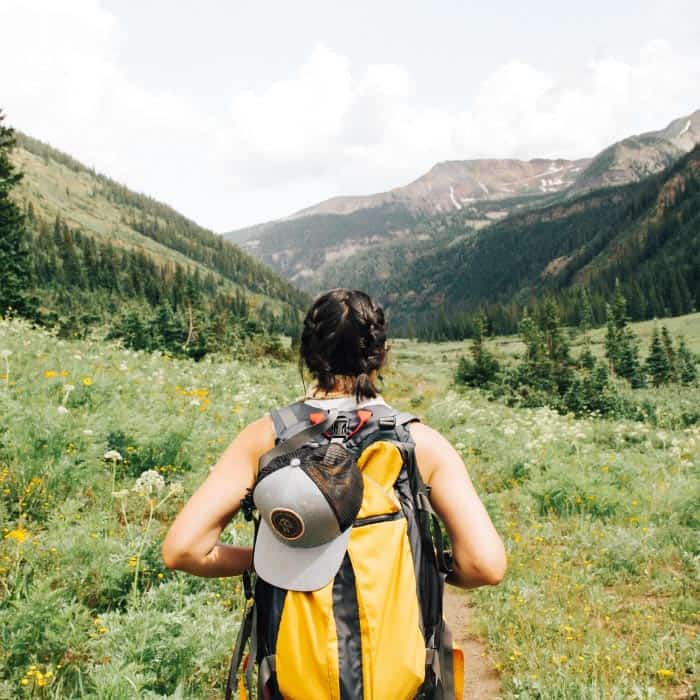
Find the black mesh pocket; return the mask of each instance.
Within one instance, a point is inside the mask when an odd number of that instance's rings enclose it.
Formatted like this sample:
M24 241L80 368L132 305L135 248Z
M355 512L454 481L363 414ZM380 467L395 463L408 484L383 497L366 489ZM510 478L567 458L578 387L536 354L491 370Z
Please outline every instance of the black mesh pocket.
M352 524L361 506L363 494L363 481L360 471L352 454L340 443L332 443L326 446L316 448L308 455L306 460L302 459L302 467L324 495L337 517L342 532Z

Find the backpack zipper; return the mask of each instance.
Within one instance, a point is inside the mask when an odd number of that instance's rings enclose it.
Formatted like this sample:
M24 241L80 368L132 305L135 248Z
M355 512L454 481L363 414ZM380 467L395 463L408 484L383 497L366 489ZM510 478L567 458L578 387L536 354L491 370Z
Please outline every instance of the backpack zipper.
M401 510L391 513L369 516L364 518L356 519L353 524L353 527L359 527L380 522L397 520L405 517L402 511Z

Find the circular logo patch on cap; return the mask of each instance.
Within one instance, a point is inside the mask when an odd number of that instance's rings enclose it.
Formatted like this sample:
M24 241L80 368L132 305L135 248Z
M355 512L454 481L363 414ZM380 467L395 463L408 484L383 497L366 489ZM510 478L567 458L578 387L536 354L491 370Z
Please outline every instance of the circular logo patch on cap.
M276 508L271 511L270 516L271 525L278 535L289 541L293 541L299 539L304 533L305 529L303 519L295 512L289 509L281 508Z

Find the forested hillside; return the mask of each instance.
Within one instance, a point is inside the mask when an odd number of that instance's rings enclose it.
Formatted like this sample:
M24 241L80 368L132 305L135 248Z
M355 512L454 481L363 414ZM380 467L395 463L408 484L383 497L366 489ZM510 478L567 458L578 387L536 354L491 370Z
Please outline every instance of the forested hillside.
M295 334L308 297L241 249L177 213L170 207L133 191L41 142L19 133L10 160L22 177L13 187L12 197L24 214L29 270L27 284L34 298L34 317L41 322L56 325L62 334L83 335L93 326L105 325L134 347L173 349L188 348L188 354L200 356L213 349L239 348L241 339L262 338L272 333Z
M666 172L631 185L600 190L567 202L514 216L478 232L457 214L419 229L427 240L420 245L392 246L357 257L352 268L345 268L345 282L353 286L368 279L369 270L378 265L381 272L374 280L372 291L386 303L397 327L431 337L463 337L472 332L475 311L485 306L492 326L503 333L515 330L524 306L535 303L548 291L557 297L566 322L578 320L580 289L588 286L596 323L604 322L606 303L610 298L617 277L629 302L629 313L634 320L687 313L700 303L700 148L696 148Z

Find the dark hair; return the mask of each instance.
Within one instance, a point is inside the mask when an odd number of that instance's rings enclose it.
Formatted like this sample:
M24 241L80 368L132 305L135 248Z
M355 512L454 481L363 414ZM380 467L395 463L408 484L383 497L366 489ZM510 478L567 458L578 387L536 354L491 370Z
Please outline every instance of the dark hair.
M305 364L322 390L329 391L335 386L337 374L354 377L353 391L357 400L376 397L379 392L368 375L374 370L379 370L384 363L387 352L386 342L387 338L384 311L370 296L359 290L335 288L317 297L309 309L304 320L300 346L300 370Z

